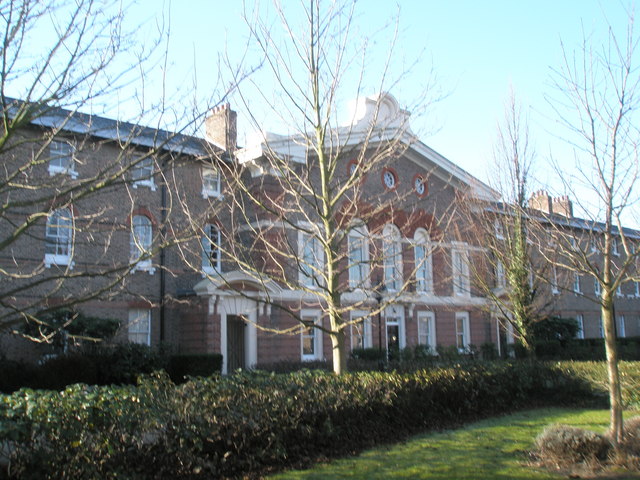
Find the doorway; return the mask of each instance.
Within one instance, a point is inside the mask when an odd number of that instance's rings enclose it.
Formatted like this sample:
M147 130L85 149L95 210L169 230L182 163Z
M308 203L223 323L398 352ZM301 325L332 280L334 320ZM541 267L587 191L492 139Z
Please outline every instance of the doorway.
M245 352L245 332L247 324L244 317L240 315L227 315L227 371L232 372L238 369L246 369Z

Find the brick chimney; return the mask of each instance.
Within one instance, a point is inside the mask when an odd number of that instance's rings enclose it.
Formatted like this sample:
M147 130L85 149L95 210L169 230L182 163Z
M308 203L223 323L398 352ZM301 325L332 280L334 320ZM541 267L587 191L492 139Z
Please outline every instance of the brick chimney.
M567 195L563 195L552 199L552 210L554 214L560 215L569 218L573 217L573 212L572 203Z
M529 200L528 204L529 208L537 210L549 215L552 211L552 204L550 195L544 190L540 190L533 193Z
M207 140L219 147L230 153L234 152L236 148L237 138L237 113L230 109L229 102L218 106L213 109L210 116L205 119L205 133Z

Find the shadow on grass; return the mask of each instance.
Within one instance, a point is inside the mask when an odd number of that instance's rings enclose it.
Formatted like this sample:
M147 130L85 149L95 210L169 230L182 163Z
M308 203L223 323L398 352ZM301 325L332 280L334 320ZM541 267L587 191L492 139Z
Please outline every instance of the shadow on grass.
M527 451L531 449L535 438L547 424L566 423L603 432L608 424L608 410L596 410L540 409L522 412L508 416L481 421L458 430L427 434L415 437L404 443L368 451L357 457L343 459L308 470L285 472L268 478L277 479L394 479L467 480L498 479L509 480L554 479L567 478L566 474L556 473L534 469L527 465L528 459ZM618 480L636 478L632 476L611 476L598 479L613 478Z

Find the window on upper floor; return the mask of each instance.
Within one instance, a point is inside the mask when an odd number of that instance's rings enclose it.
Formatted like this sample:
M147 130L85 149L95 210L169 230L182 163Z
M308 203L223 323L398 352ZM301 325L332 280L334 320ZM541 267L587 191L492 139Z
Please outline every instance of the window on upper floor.
M502 223L499 219L495 219L494 222L494 233L496 238L500 240L502 240L505 238L504 233L504 228Z
M351 229L348 235L348 263L349 285L352 288L367 288L370 284L369 274L370 270L369 261L369 238L367 228L362 223Z
M151 333L151 309L130 309L128 315L128 340L131 342L146 345L150 345Z
M202 271L209 274L221 271L221 254L220 250L221 240L221 233L218 227L213 224L206 224L203 230L202 245Z
M143 187L148 187L154 192L156 188L154 180L154 161L152 157L143 158L143 155L135 155L132 160L133 164L131 171L134 188Z
M416 287L416 292L429 293L433 293L432 261L431 254L431 244L429 234L423 229L418 229L414 236L414 257L415 265Z
M317 237L309 233L300 231L298 235L299 259L299 280L300 284L308 288L317 288L323 284L322 280L324 264L324 256L320 241Z
M78 175L75 169L75 149L74 145L67 141L56 140L50 142L49 149L49 153L50 155L48 169L50 175L65 174L70 176L75 179Z
M495 279L497 288L502 289L506 287L506 275L505 271L504 264L501 260L496 260L495 271Z
M45 258L44 260L46 268L52 265L72 265L71 261L73 248L74 226L73 216L70 208L61 208L54 211L48 216L45 229Z
M467 250L454 247L451 252L452 258L452 270L453 290L453 294L457 296L470 296L470 285L468 252Z
M212 167L207 166L202 168L202 195L204 198L213 197L221 197L221 178L220 174L218 170Z
M383 256L382 260L384 273L384 284L387 290L393 291L397 291L402 288L403 283L402 260L402 246L400 233L398 229L395 225L386 225L383 230L383 236L382 240L383 246L382 252Z
M580 275L578 272L574 272L573 283L573 291L578 294L581 293L581 288Z
M620 255L618 242L617 238L612 238L612 254L616 256L618 256Z
M597 297L598 296L601 294L601 286L600 281L596 278L594 278L594 293Z
M153 240L153 228L151 220L146 215L134 215L131 222L130 249L130 259L132 263L135 263L134 270L146 270L153 274L151 251Z

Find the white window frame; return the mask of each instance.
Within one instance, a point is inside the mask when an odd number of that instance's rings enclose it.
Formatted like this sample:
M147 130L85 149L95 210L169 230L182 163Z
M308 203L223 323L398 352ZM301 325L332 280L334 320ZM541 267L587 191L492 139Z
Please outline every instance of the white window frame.
M384 275L384 284L387 290L393 292L399 291L403 285L403 268L402 245L400 230L394 225L388 224L384 226L382 242L383 246L382 251L383 256L382 260Z
M436 354L437 350L436 325L435 322L435 313L430 311L419 311L417 315L418 344L429 347L430 354Z
M505 239L504 232L504 227L500 221L497 217L494 221L494 231L496 239L500 240L504 240Z
M324 254L319 239L314 235L299 230L298 234L299 276L299 281L300 285L310 289L316 289L320 287L322 280L322 273L324 266ZM307 247L311 245L310 249Z
M604 338L604 328L603 321L602 317L599 317L599 334L600 338Z
M454 296L462 296L469 297L471 294L470 288L469 267L469 260L468 251L466 248L454 247L451 252L452 264L452 276L453 292Z
M576 294L581 294L581 284L580 280L581 276L578 272L574 272L573 291Z
M206 224L203 229L203 235L201 240L202 252L202 271L206 274L211 274L221 271L221 252L220 248L221 240L221 235L220 228L215 224Z
M149 252L153 244L153 224L150 218L145 215L134 215L131 219L130 246L130 261L136 263L133 270L140 270L147 271L152 275L155 270L152 266L152 260L150 257L143 260L139 260L145 253ZM144 226L141 219L145 219Z
M349 231L347 239L348 247L348 264L349 286L354 289L370 288L370 263L369 240L368 230L364 224L360 224Z
M322 330L315 327L308 327L304 326L301 330L300 337L300 352L302 361L309 361L320 360L323 358L322 345ZM303 321L312 323L314 325L321 325L322 316L320 310L310 309L302 309L300 315L300 317ZM311 337L311 344L313 348L313 353L305 353L305 339L307 339Z
M506 289L506 274L504 264L501 260L496 260L496 289Z
M594 277L594 295L598 296L598 298L601 294L601 287L600 283L598 279Z
M366 311L355 310L350 312L350 319L353 323L351 325L351 350L358 348L372 348L372 324L370 314ZM355 320L360 318L363 319L356 323Z
M74 217L71 208L66 207L57 209L50 213L47 219L45 229L45 257L44 259L45 267L48 268L52 265L73 266L72 260L74 236L75 231L74 224Z
M620 338L625 338L626 336L626 332L625 317L624 315L620 315L616 317L616 325L617 337Z
M558 271L557 266L553 265L552 268L552 284L551 286L552 294L557 295L560 293L560 292L558 284Z
M455 312L454 323L455 321L456 347L460 353L467 353L470 343L470 331L469 312Z
M128 316L128 342L141 344L150 346L151 342L151 310L147 308L137 308L133 309L129 309Z
M150 156L143 158L145 155L136 155L132 158L134 164L131 169L131 173L133 182L133 188L146 187L150 188L151 191L155 191L156 187L154 179L155 170L154 159Z
M49 145L49 150L50 156L48 168L50 176L54 176L58 174L63 174L68 175L73 179L77 178L78 174L75 168L75 146L71 143L67 141L57 140L52 140Z
M415 265L416 287L417 292L429 294L433 293L433 276L431 250L431 244L429 235L425 229L418 229L414 236L414 257Z
M580 339L584 339L585 338L584 333L584 317L581 313L576 315L576 320L578 327L578 329L576 333L576 338Z
M622 284L619 284L617 288L616 289L616 296L619 297L623 297L624 295L622 289Z
M612 254L615 256L619 256L620 254L619 249L618 242L617 238L612 238Z
M219 170L211 166L203 166L201 170L202 180L202 194L203 198L208 198L212 197L217 198L221 198L221 176Z
M635 289L634 296L636 297L640 297L640 281L633 281Z

